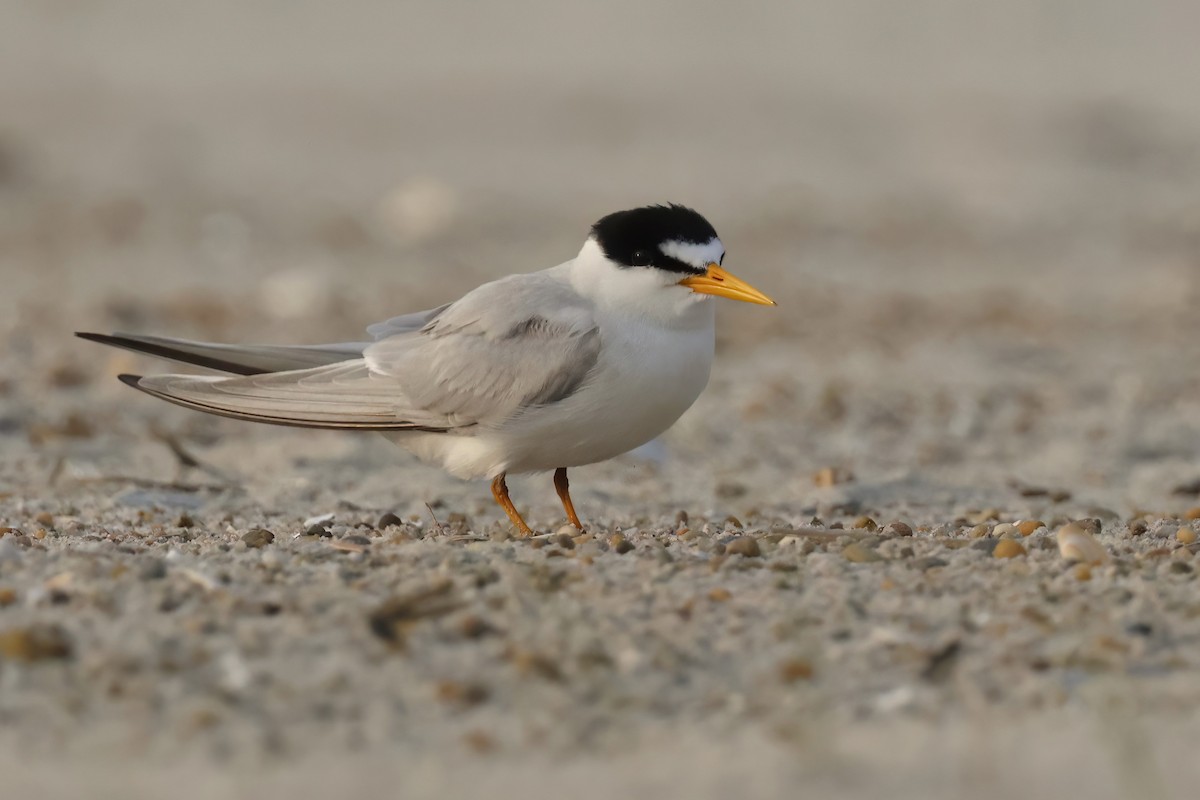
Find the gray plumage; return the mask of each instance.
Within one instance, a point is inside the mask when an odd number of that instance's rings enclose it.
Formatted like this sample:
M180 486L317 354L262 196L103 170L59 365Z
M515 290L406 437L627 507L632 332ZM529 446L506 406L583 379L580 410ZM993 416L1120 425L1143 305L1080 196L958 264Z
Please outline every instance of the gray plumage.
M600 335L588 304L551 272L511 276L479 287L451 305L390 319L367 329L379 341L305 347L215 345L153 337L125 337L115 344L208 366L220 361L243 377L163 375L126 380L143 391L178 404L211 413L269 423L307 427L439 431L500 424L528 408L560 401L579 389L596 363L600 352Z

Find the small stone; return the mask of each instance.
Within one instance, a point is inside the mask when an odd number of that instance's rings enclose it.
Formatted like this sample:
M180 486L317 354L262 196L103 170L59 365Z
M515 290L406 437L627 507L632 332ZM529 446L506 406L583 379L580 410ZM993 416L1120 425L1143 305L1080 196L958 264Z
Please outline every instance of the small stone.
M1182 527L1176 533L1176 539L1183 544L1191 544L1197 541L1197 532L1190 528Z
M687 526L689 522L689 517L688 512L684 510L680 510L675 516L676 526Z
M35 521L39 524L46 527L53 527L54 521L53 515L44 511L39 513L35 517Z
M1073 572L1075 578L1080 581L1087 581L1091 579L1092 575L1092 571L1089 565L1080 563L1075 565Z
M1006 559L1026 555L1027 551L1021 543L1013 539L1003 539L998 541L992 554L994 558Z
M715 602L727 602L732 598L732 594L727 589L721 588L713 588L708 594L709 599Z
M245 534L241 538L248 548L255 549L260 549L273 542L276 536L270 531L260 528L255 528Z
M554 539L555 543L564 550L573 550L575 547L575 542L572 533L574 533L574 529L572 527L571 532L558 533Z
M1021 535L1016 525L1009 523L999 523L992 530L992 535L998 538L1013 538L1014 536Z
M478 683L467 683L449 680L443 680L436 685L435 694L439 701L463 709L478 705L486 701L490 694L488 688Z
M1198 507L1193 507L1187 510L1184 515L1184 518L1188 520L1195 520L1200 519L1200 506L1196 506Z
M1075 521L1075 524L1082 528L1086 532L1094 536L1099 535L1102 530L1101 520L1097 518L1091 517L1089 518L1083 518Z
M1132 520L1128 523L1128 530L1131 536L1139 536L1146 533L1149 527L1145 521L1140 519Z
M320 538L332 538L332 533L325 524L314 524L306 528L305 535Z
M843 558L853 563L870 563L884 560L879 554L857 542L853 542L845 547L842 551Z
M727 543L725 552L729 555L740 555L749 558L757 557L761 556L761 550L757 539L743 536L734 539Z
M629 552L634 549L634 545L625 538L623 534L619 533L614 533L609 537L608 542L611 549L618 554L624 554Z
M974 540L970 545L970 549L980 551L990 555L993 554L1000 540L989 537Z
M475 615L467 615L458 622L458 630L459 634L468 639L478 639L497 631L487 620Z
M1046 526L1039 520L1022 520L1015 524L1022 537L1028 537L1037 530Z
M25 628L11 629L0 633L0 658L14 661L33 662L69 658L72 653L72 645L66 633L56 625L42 625Z
M884 535L888 535L902 537L910 537L914 534L910 525L900 521L893 521L886 526L882 531Z
M849 482L854 480L854 476L849 470L838 467L824 467L813 474L812 479L816 486L824 488L828 488L840 484Z
M991 526L986 523L981 523L974 526L967 531L966 534L969 538L978 539L989 536L991 533Z
M182 512L176 520L175 525L177 527L186 529L195 527L196 523L195 519L191 515L186 512Z
M726 518L725 523L736 528L740 529L744 528L744 526L740 519L735 516L731 515Z
M384 530L390 527L402 527L405 523L399 516L392 512L387 512L380 517L376 525L377 530Z
M1089 533L1077 523L1068 523L1059 529L1056 536L1060 553L1063 558L1093 565L1105 563L1109 560L1109 555L1106 549Z
M1180 561L1172 561L1169 568L1169 571L1174 574L1191 574L1194 572L1194 568L1190 564Z
M792 684L802 680L807 680L812 678L814 673L813 667L808 661L801 659L788 659L780 664L779 669L779 673L781 681L786 684Z
M854 519L854 520L851 524L851 529L865 529L873 532L878 529L878 525L873 519L868 516L863 515Z

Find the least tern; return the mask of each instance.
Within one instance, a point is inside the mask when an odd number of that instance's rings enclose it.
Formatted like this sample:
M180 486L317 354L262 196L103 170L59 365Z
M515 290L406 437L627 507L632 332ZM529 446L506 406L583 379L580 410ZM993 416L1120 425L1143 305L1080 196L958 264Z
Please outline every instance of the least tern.
M772 306L774 301L721 267L726 252L712 225L698 212L673 203L616 212L596 221L578 256L550 269L498 278L439 308L402 315L366 328L373 341L295 346L218 344L142 335L78 333L81 338L234 374L230 377L185 375L119 376L123 382L153 396L192 409L249 421L312 428L380 431L421 458L461 478L490 477L493 495L522 536L534 533L510 500L505 475L554 470L554 485L571 525L583 530L569 494L567 469L606 460L638 447L663 433L694 403L708 382L716 338L713 296Z

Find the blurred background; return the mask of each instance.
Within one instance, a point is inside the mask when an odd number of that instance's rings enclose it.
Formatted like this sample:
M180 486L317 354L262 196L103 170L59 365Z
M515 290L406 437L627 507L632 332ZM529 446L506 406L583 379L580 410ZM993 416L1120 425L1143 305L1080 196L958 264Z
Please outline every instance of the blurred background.
M722 233L733 269L780 300L777 311L724 307L715 387L677 431L676 453L706 458L737 439L752 445L679 476L681 486L703 473L706 498L723 477L765 464L774 472L763 503L804 503L811 471L831 464L883 481L917 467L980 487L1013 479L1072 482L1155 497L1194 463L1200 402L1193 373L1200 238L1200 96L1195 42L1200 7L1182 3L821 0L799 3L608 2L583 8L554 2L469 3L8 0L0 5L0 263L4 428L12 441L50 442L102 426L107 432L156 414L190 435L238 432L258 442L288 439L133 399L109 375L150 364L69 339L72 329L119 329L199 338L301 341L356 338L368 321L439 303L491 277L553 265L574 255L591 221L614 209L670 200L698 207Z

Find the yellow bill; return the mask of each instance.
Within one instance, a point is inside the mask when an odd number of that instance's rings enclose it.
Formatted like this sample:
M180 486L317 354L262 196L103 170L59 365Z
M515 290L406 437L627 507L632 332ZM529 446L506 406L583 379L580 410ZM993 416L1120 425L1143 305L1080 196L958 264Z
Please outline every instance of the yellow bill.
M680 285L688 287L697 293L714 295L740 301L773 306L778 305L771 298L725 270L716 263L710 263L705 274L687 277L679 282Z

